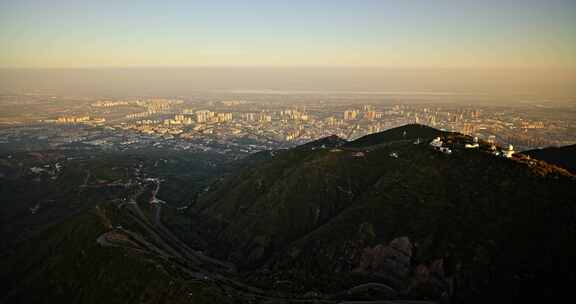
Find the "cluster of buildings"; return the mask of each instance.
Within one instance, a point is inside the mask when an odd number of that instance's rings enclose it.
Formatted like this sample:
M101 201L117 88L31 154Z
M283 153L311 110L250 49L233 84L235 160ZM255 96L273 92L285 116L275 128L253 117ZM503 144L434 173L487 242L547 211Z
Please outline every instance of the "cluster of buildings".
M368 105L364 105L366 106L363 106L363 110L353 109L344 111L343 115L343 119L346 121L351 121L363 119L365 120L372 121L382 119L383 115L383 112L373 110L373 107Z
M47 120L45 120L42 122L59 124L66 125L76 125L80 124L99 125L103 124L107 121L106 120L105 118L94 118L86 115L83 115L79 116L62 116L52 120L51 119Z
M220 113L207 110L200 110L195 112L196 120L197 123L222 123L232 121L233 114L231 113Z
M446 154L452 154L457 147L453 144L449 145L445 143L441 137L437 137L431 141L429 145L436 150ZM511 158L515 152L512 144L505 149L501 148L494 144L490 144L489 150L484 150L497 156L502 156L507 158ZM480 143L478 137L474 137L472 142L464 142L464 149L481 149ZM413 144L419 144L420 140L419 139Z
M109 108L121 106L126 106L130 104L130 102L125 100L121 100L117 101L113 100L100 100L96 102L91 104L92 107L101 108Z
M178 142L185 146L201 146L207 143L217 143L220 148L236 143L240 145L269 148L289 147L334 134L349 141L362 136L411 123L425 124L442 130L459 132L488 143L500 146L512 145L520 150L524 150L545 146L573 144L576 140L576 119L569 115L564 119L545 119L549 116L515 108L479 106L414 104L399 104L358 102L343 100L316 102L312 100L301 102L290 100L303 97L271 96L259 100L227 99L216 102L212 96L193 100L166 98L151 98L113 99L69 103L68 112L76 115L58 116L57 112L50 118L50 110L41 113L49 117L31 124L49 124L57 129L54 136L49 138L54 144L84 142L114 146L116 142L132 144L142 144L147 141ZM83 127L94 127L94 133L102 132L103 127L111 136L94 138L85 134L91 130ZM478 149L483 145L476 142L470 142L461 148ZM441 144L438 148L447 154L451 148ZM496 151L509 156L512 149ZM109 140L114 137L124 138L128 136L130 140Z
M304 111L296 109L286 109L288 110L284 110L280 111L280 115L283 119L290 120L295 120L308 121L310 117L306 112L304 109Z
M503 145L511 144L526 150L533 147L554 145L552 142L546 143L546 138L534 139L528 141L522 140L530 132L536 130L543 131L547 124L539 120L535 121L526 119L516 122L504 120L509 117L500 114L490 115L489 109L448 105L440 106L399 104L382 106L367 104L350 107L337 104L309 104L305 106L279 105L233 100L219 103L209 102L190 107L189 102L185 107L179 108L170 103L169 111L165 104L159 102L160 108L155 109L147 107L145 112L129 114L123 124L134 129L142 129L148 133L155 132L166 133L166 128L181 129L171 134L185 134L189 137L209 135L231 137L249 137L253 139L269 139L294 145L333 134L349 140L409 123L425 124L442 130L453 131L476 137L488 142Z

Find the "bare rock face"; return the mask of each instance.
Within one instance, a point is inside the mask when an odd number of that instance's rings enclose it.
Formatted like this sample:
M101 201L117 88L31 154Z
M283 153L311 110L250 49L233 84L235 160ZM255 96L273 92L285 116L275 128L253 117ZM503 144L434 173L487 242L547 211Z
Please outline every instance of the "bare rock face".
M410 275L410 271L412 252L413 247L408 237L400 237L392 240L387 247L381 244L372 248L368 247L363 250L358 266L353 270L358 272L381 273L403 281Z
M400 237L394 239L390 242L389 247L396 249L403 253L408 257L412 257L412 252L413 246L410 241L408 237Z
M423 297L440 298L445 298L449 296L450 292L449 280L445 276L443 259L438 259L428 263L422 263L415 267L411 281L410 292Z
M447 296L449 292L448 281L445 276L444 265L443 259L438 259L416 265L412 265L413 261L412 256L414 247L408 237L396 237L387 246L380 244L373 247L365 247L361 253L357 265L352 271L367 273L383 278L385 282L389 284L398 290L402 290L410 294L422 297L439 299Z

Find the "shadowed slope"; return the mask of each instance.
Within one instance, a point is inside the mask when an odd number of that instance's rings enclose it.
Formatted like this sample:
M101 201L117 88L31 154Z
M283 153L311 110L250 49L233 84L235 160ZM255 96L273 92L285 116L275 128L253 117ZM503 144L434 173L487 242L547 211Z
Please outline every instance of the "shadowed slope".
M554 147L525 151L521 154L527 155L533 158L547 162L567 169L576 174L576 145L569 145L571 146L558 147Z
M340 149L290 150L284 151L227 179L203 196L192 212L197 226L211 242L210 250L212 254L228 259L248 269L266 268L281 272L304 273L317 288L337 288L335 282L354 272L380 276L381 281L409 294L436 297L445 292L449 281L458 280L459 286L452 296L468 300L475 298L486 300L501 293L513 299L544 294L545 289L530 289L535 284L550 284L548 273L558 273L558 283L570 277L563 271L574 264L568 257L576 253L576 247L570 242L576 197L573 177L565 171L546 167L539 163L530 166L521 160L511 160L496 156L483 150L465 149L463 143L473 139L456 133L448 133L418 125L411 125L372 135L344 145ZM384 245L403 236L408 237L414 249L403 271L366 260L370 257L377 259ZM449 155L433 150L426 141L439 135L454 151ZM442 263L442 277L436 284L421 278L421 273L429 273L433 263ZM333 274L332 281L321 279L327 274ZM424 139L417 145L413 139Z

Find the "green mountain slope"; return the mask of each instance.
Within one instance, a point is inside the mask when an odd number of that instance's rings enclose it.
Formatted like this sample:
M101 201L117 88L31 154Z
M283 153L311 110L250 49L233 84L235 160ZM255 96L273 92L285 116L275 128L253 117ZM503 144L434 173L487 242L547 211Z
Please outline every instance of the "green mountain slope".
M289 282L303 278L307 285L324 291L342 289L350 276L384 283L403 296L471 302L481 302L499 297L508 300L536 297L562 291L561 283L574 282L574 277L566 270L575 265L572 258L576 253L574 227L576 194L574 175L543 163L532 163L522 159L507 159L491 154L482 142L480 149L465 149L464 144L473 140L468 137L416 125L410 125L362 138L337 148L315 149L294 149L281 152L223 181L204 196L191 211L195 224L208 241L211 254L231 261L246 269L271 271ZM434 150L427 143L439 135L454 153L447 154Z
M478 149L464 146L474 141L471 137L412 124L348 142L332 136L293 149L263 152L229 163L227 169L216 165L227 160L208 155L166 154L85 155L82 160L42 155L40 164L36 155L22 155L0 164L3 174L0 192L11 199L1 206L3 249L0 253L0 303L348 303L352 301L386 301L390 303L465 303L549 301L571 293L576 263L576 192L574 175L558 167L520 155L510 159L495 155L488 144L480 141ZM452 152L446 154L428 145L437 135ZM31 173L30 169L41 165L51 172ZM35 211L30 209L43 197L49 198ZM62 162L64 168L56 173L54 161ZM18 226L29 232L13 234ZM19 241L10 240L16 234Z
M176 216L176 207L186 203L217 174L222 157L216 155L147 150L121 153L96 153L89 151L49 151L0 153L0 237L0 303L191 303L227 303L225 295L215 284L189 273L192 266L183 266L166 253L171 248L180 246L173 239L167 249L156 251L150 250L167 242L162 240L171 238L165 233L159 236L160 229L154 219L163 215L150 204L155 182L146 177L161 177L162 187L157 188L157 195L168 202L164 209L171 219L169 227L182 232L190 224ZM142 206L141 213L134 213L132 205L127 203L128 197Z
M97 241L99 237L110 230L110 222L125 222L116 207L102 205L97 208L85 211L57 225L51 227L36 237L14 249L18 253L0 261L0 302L5 303L220 303L226 302L224 297L218 289L204 282L192 280L181 273L167 260L162 260L142 250L103 246ZM116 234L119 240L123 239L122 235Z

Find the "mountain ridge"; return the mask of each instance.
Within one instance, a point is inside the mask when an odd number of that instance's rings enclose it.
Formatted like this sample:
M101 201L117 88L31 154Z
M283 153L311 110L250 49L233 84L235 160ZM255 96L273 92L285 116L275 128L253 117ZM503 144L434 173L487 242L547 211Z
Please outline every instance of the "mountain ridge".
M522 154L529 156L532 158L544 161L549 163L566 169L572 172L572 173L576 173L576 144L574 145L565 146L559 147L551 147L545 148L526 151L523 151Z
M544 163L529 163L521 158L508 159L494 154L487 143L481 142L478 149L465 148L475 140L468 136L415 125L379 133L338 147L303 151L298 149L285 151L230 178L204 196L196 207L194 219L212 242L212 253L248 269L267 268L292 272L296 269L314 270L318 273L330 273L335 271L354 273L353 269L362 269L362 257L396 239L408 236L411 244L428 244L423 247L419 245L419 265L410 265L410 274L400 280L387 278L387 283L414 293L422 288L407 282L415 279L416 268L431 267L429 263L439 260L446 261L446 256L489 246L485 240L467 241L452 230L468 230L469 237L496 238L499 245L508 242L499 237L499 229L513 229L496 223L492 229L478 230L479 225L497 220L503 210L510 212L528 202L543 209L573 208L568 198L557 193L567 192L564 183L573 183L574 177L567 172ZM451 150L452 154L442 153L427 144L438 135ZM528 246L526 241L513 240L514 247ZM469 222L454 222L454 216L467 217ZM516 221L523 222L538 215L520 216ZM532 198L516 191L515 188L532 194ZM446 268L454 268L458 262L452 261ZM457 244L458 249L450 249L450 243ZM569 196L574 198L574 191L568 191ZM433 288L439 288L445 283L439 283ZM537 228L547 230L544 225Z
M390 141L405 140L414 140L420 138L431 138L448 133L443 131L438 130L431 127L419 124L409 124L406 125L390 129L380 132L369 134L349 142L344 145L346 147L360 147L374 145Z
M575 267L574 221L576 194L575 175L559 167L518 154L507 159L486 142L464 135L416 125L410 125L371 135L352 145L337 137L327 137L293 149L260 152L244 160L226 164L230 169L213 169L211 157L199 163L198 156L182 154L101 159L97 158L80 166L64 166L76 177L61 181L70 188L70 202L89 199L78 212L47 228L11 249L0 264L0 301L15 303L52 303L56 300L76 299L79 303L109 302L116 303L156 303L165 298L172 303L254 303L377 301L419 300L423 303L460 303L513 302L550 299L570 294L575 279L569 271Z

